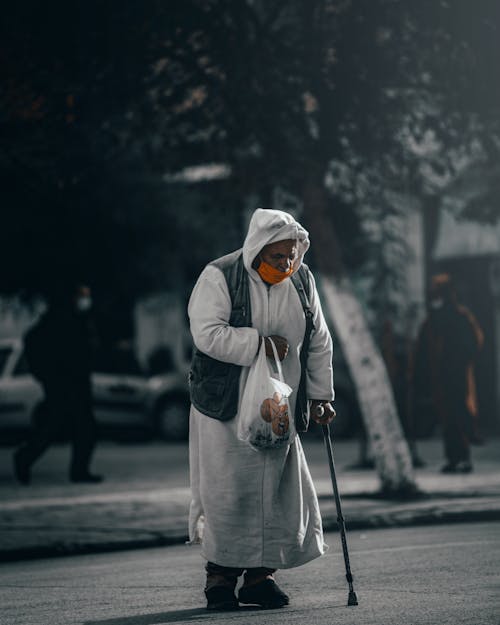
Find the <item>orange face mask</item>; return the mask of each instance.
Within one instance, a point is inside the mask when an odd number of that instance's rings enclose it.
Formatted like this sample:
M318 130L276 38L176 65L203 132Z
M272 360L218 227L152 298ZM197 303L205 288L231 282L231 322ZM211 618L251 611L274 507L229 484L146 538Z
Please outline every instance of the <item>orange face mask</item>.
M264 261L261 261L257 271L262 279L267 283L272 285L277 284L281 282L285 279L291 276L293 272L293 266L288 271L284 272L274 268L269 264Z

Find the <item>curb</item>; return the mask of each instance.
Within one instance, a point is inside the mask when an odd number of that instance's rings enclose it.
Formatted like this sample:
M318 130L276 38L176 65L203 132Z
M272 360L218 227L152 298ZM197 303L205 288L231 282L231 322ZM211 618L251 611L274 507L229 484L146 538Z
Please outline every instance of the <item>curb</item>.
M369 517L350 517L345 519L347 530L361 530L433 525L446 524L500 521L500 509L485 509L464 511L436 509L409 513L404 511L391 513L376 513ZM336 516L323 515L323 527L325 531L336 531L339 527Z
M0 550L0 562L4 563L58 557L93 554L172 546L186 543L188 536L180 531L174 530L164 533L153 531L151 537L132 537L128 540L88 542L76 538L72 541L64 542L58 540L51 544ZM345 518L347 531L433 525L442 524L500 521L500 507L496 508L469 510L456 510L436 507L419 511L400 510L389 512L376 512L366 515L355 515ZM322 511L323 527L326 532L338 530L338 523L334 511Z
M66 543L58 542L51 545L42 545L30 547L22 547L0 551L0 563L16 562L68 556L85 555L152 548L165 547L182 544L188 540L188 535L171 535L159 535L150 538L125 540L110 542L99 542L95 543L77 542Z

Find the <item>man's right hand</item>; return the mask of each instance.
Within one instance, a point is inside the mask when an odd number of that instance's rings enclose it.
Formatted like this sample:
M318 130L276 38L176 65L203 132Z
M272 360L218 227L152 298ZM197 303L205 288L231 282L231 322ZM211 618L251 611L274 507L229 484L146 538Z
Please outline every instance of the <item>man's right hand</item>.
M271 335L270 337L264 337L265 344L266 356L270 358L274 358L274 355L271 343L270 344L269 338L274 342L278 356L279 360L282 361L286 358L289 350L289 345L287 340L283 337L276 335Z

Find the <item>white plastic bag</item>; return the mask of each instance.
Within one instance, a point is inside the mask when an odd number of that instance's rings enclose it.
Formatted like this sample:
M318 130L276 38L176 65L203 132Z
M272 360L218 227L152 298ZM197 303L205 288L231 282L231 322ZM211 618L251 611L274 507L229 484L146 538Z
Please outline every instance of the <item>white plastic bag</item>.
M281 447L292 443L296 434L295 426L290 414L288 399L292 392L292 388L285 383L279 358L273 341L270 338L279 379L272 376L265 349L265 341L262 341L258 354L250 369L242 397L237 432L238 439L244 441L257 450Z

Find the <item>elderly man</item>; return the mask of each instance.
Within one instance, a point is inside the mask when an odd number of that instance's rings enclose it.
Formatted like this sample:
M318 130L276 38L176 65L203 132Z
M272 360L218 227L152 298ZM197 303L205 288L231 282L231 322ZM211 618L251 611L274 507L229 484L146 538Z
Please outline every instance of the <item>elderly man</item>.
M268 337L274 338L285 379L294 391L290 398L290 409L298 430L307 429L308 409L319 424L331 423L335 413L330 403L334 397L332 378L332 342L321 308L313 276L301 262L309 246L308 232L286 212L258 208L252 217L243 248L207 265L201 274L192 292L188 309L195 348L190 379L192 405L190 419L190 465L192 498L190 510L190 540L201 543L207 574L205 591L208 609L235 609L239 602L274 609L286 605L290 600L274 581L275 569L299 566L323 554L327 547L324 543L318 502L299 437L290 445L281 448L256 451L236 437L241 397L250 368L264 340L267 356L273 357ZM245 577L237 599L234 593L238 578L245 571Z

